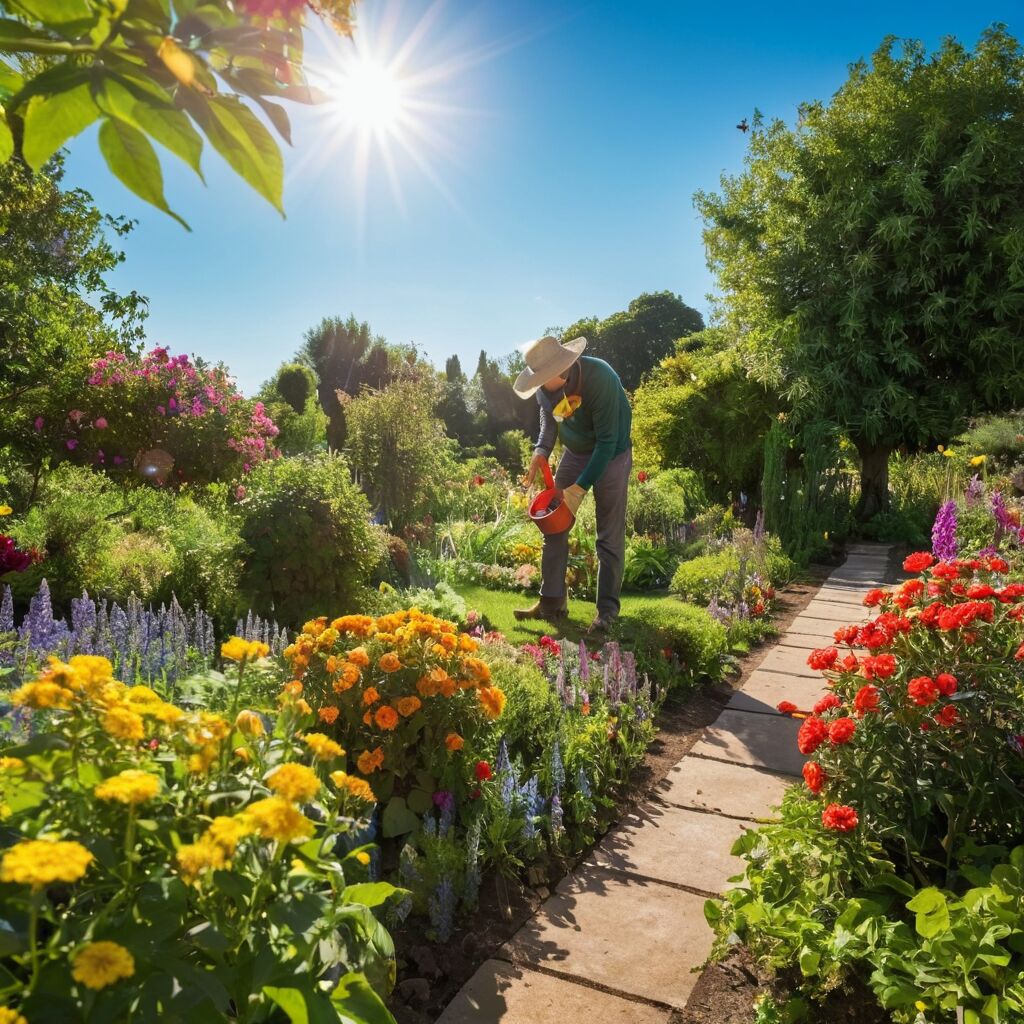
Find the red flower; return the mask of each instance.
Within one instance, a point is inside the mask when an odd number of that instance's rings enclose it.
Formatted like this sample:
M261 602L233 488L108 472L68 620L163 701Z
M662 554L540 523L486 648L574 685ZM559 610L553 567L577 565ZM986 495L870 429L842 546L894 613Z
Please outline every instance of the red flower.
M914 597L924 592L924 583L918 579L912 579L904 582L901 586L901 590L904 594Z
M812 669L819 670L827 670L832 668L838 659L839 653L837 649L833 647L822 649L816 649L808 656L807 663Z
M1015 660L1024 661L1024 644L1023 642L1017 650L1014 656Z
M887 596L888 592L884 589L874 588L867 593L863 599L863 604L869 607L873 607L882 603Z
M797 745L801 754L808 755L814 752L828 736L828 727L822 719L816 716L811 716L804 720L798 732Z
M967 592L967 596L972 599L979 599L993 596L997 593L992 586L986 583L979 583L970 586Z
M637 481L642 484L646 482L649 478L649 474L644 471L639 471L636 475Z
M1008 572L1010 568L1009 564L1004 559L993 556L989 558L987 563L989 571L1004 574Z
M859 629L858 625L850 625L845 627L841 627L834 632L834 638L837 643L853 644L856 639Z
M873 685L869 684L860 688L854 698L854 707L860 717L869 712L879 712L879 689Z
M935 681L940 693L947 698L957 691L958 682L956 677L948 673L941 673L936 677Z
M933 556L927 552L917 552L906 557L903 563L903 568L909 572L921 572L930 567L935 561Z
M820 715L825 713L831 709L842 707L842 700L833 693L828 693L821 698L813 707L813 712Z
M951 727L955 725L959 722L959 713L956 707L952 704L948 704L939 710L934 716L935 721L942 727Z
M960 574L960 570L956 565L944 562L940 562L932 569L932 576L938 579L954 579L958 578Z
M890 654L881 654L883 655L867 656L862 660L860 673L862 677L869 680L876 679L885 679L891 677L896 671L896 658Z
M908 696L917 706L929 706L937 701L940 693L938 686L930 677L922 676L910 680L907 687Z
M493 777L492 769L487 761L481 760L476 763L474 773L477 780L481 782L489 780Z
M851 653L845 656L840 662L840 666L844 671L851 672L855 671L859 664L857 656Z
M1006 586L999 591L998 595L1001 602L1006 603L1016 600L1024 596L1024 584L1018 583L1013 583Z
M851 741L856 729L856 724L853 718L847 717L842 717L832 722L828 729L829 742L834 746L843 745Z
M811 761L804 764L802 771L805 782L809 790L816 795L820 792L826 780L827 776L820 764L816 762Z
M829 805L822 811L822 824L828 829L839 832L849 832L855 829L859 823L856 811L851 807L834 803Z
M796 705L789 701L783 700L777 706L777 710L784 715L790 715L798 710L797 705Z

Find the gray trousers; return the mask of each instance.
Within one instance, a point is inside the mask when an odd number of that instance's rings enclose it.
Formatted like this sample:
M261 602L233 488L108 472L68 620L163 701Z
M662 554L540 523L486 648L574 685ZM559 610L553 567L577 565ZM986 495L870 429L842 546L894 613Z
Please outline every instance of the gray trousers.
M596 548L599 564L596 604L599 616L612 617L619 615L621 587L624 567L627 490L631 474L632 450L628 449L612 460L592 488L596 509L597 531ZM543 545L541 595L548 597L560 597L565 594L570 530L557 535L545 535ZM589 460L590 453L577 454L565 448L555 475L556 486L563 489L575 483Z

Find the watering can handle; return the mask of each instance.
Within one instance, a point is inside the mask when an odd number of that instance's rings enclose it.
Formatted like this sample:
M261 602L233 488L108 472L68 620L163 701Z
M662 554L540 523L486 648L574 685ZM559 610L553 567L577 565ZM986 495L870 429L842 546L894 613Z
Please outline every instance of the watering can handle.
M549 463L546 459L542 464L542 471L546 488L550 490L554 488L554 482Z

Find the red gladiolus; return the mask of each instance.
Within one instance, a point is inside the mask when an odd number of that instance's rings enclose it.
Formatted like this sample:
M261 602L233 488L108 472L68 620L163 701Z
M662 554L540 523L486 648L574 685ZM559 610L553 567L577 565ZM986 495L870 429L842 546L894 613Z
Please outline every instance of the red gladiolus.
M835 746L847 744L852 738L856 729L856 724L853 718L847 717L841 717L829 725L828 734L830 743Z
M822 824L829 830L846 833L854 830L860 822L856 812L852 807L833 803L828 805L822 812Z
M791 702L784 700L777 705L777 710L784 715L790 715L798 710L797 706Z
M953 704L948 704L939 710L934 717L936 723L943 727L949 728L955 725L959 722L959 713L957 708Z
M816 795L820 792L827 778L825 771L818 762L806 762L802 770L805 782L809 790Z
M940 693L947 698L957 691L958 682L956 677L948 673L941 673L936 677L935 681Z
M859 716L863 717L866 713L879 711L879 689L873 685L869 684L860 688L854 698L854 707Z
M807 663L812 669L819 670L827 670L832 668L838 659L839 653L837 649L833 647L815 650L808 656Z
M476 763L474 773L477 780L481 782L489 780L493 777L492 769L487 761L481 760Z
M929 568L935 561L934 557L928 552L917 552L906 557L903 563L903 568L909 572L920 572Z
M833 693L825 694L814 706L812 711L816 714L823 714L832 709L842 707L842 700Z
M907 689L908 697L918 706L929 706L937 701L940 693L938 686L930 677L922 676L910 680Z
M822 719L816 716L809 716L802 724L798 733L797 744L800 753L808 755L814 752L828 736L828 727Z
M868 591L863 600L863 604L868 607L873 607L881 604L886 597L888 592L883 589L875 588Z

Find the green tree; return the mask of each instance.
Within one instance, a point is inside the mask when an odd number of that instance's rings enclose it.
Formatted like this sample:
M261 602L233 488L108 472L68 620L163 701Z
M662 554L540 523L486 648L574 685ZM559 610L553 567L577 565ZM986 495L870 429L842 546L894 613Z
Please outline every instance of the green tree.
M275 443L284 455L296 455L315 450L326 443L328 418L320 407L317 391L317 377L309 367L298 363L286 363L281 366L274 377L263 385L257 397L265 403L267 413L280 430Z
M668 291L653 293L644 293L631 301L627 310L618 312L600 321L593 317L577 321L561 333L566 340L581 335L588 338L588 354L604 359L614 367L627 390L635 390L644 375L658 365L661 359L672 354L676 340L703 330L704 322L700 313L684 303L680 297Z
M438 412L445 426L446 433L457 440L462 447L469 447L477 442L478 433L474 419L468 408L466 393L466 378L457 355L447 358L445 369L444 396L438 408Z
M762 470L764 438L778 410L778 398L762 384L749 377L739 348L724 330L712 328L686 339L673 357L666 358L634 394L633 435L637 461L640 465L661 469L684 467L698 471L707 483L710 494L720 500L743 489L749 494L755 494Z
M925 447L954 436L972 415L1009 409L1024 401L1024 363L1020 356L1024 314L1024 64L1019 43L999 27L985 33L972 52L951 38L930 58L921 43L885 40L870 63L859 61L832 100L802 105L796 129L755 119L743 173L722 178L720 193L695 197L704 219L709 263L719 279L722 320L750 340L757 376L779 387L802 422L826 421L839 425L855 443L862 463L858 517L867 518L888 505L888 457L894 446Z
M255 189L281 211L283 167L277 144L249 104L259 109L285 141L290 142L289 118L279 99L311 103L319 97L302 76L304 0L284 0L272 5L259 0L160 2L148 0L4 0L0 13L0 87L0 164L16 155L37 172L67 142L97 121L99 149L112 173L135 194L182 222L164 198L163 176L154 141L185 162L199 175L203 138ZM340 32L350 33L352 0L322 0L315 6Z

